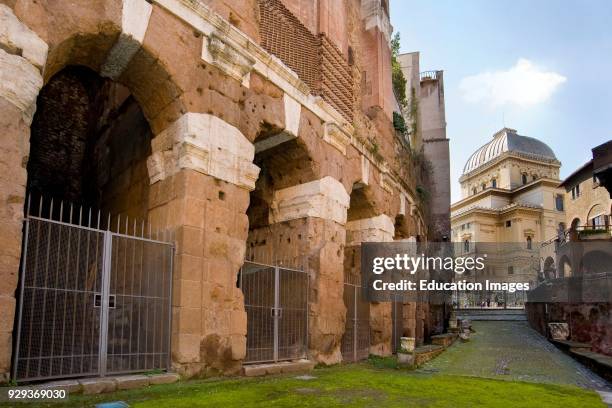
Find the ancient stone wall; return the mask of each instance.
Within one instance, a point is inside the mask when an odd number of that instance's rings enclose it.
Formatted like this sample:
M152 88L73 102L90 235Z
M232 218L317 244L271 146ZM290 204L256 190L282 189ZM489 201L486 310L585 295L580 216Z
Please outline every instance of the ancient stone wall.
M548 322L561 322L568 323L570 334L569 340L591 344L591 351L603 354L611 355L612 345L612 316L609 303L540 303L528 302L525 306L527 317L531 326L545 337L549 337Z
M229 2L118 0L83 2L18 0L0 8L0 17L9 29L0 35L0 122L3 126L0 181L0 276L0 374L9 369L26 179L31 122L40 88L68 66L83 66L118 85L105 91L94 117L97 138L93 150L100 162L101 197L112 211L146 212L150 222L168 231L175 241L172 313L172 357L174 368L186 376L238 373L245 355L246 317L243 296L235 281L250 246L264 248L274 242L273 250L303 256L310 278L309 334L311 358L328 364L341 362L340 348L346 310L343 301L343 263L348 221L352 223L352 240L372 239L371 225L380 227L376 240L392 240L395 216L409 212L407 202L415 202L408 180L401 180L402 164L395 160L395 137L384 97L369 99L367 112L348 108L351 100L359 107L361 91L349 96L348 68L360 87L362 64L369 47L379 47L385 35L375 23L367 28L378 41L361 44L359 8L353 1L347 9L350 47L355 48L355 64L346 68L344 52L335 44L325 44L330 75L342 74L337 84L326 84L328 95L319 99L308 69L302 73L266 51L263 23L257 24L255 5L248 2L241 8ZM372 310L373 352L386 354L390 348L390 310L382 303ZM362 187L371 208L348 217L349 192ZM390 91L390 75L386 70L368 72L369 80ZM319 61L322 44L315 35L316 54L313 61ZM300 26L284 11L283 18L295 27ZM149 186L145 186L144 168L145 156ZM130 133L134 144L120 142ZM387 220L380 225L362 219ZM134 100L122 93L122 87L129 91ZM376 56L388 59L384 50ZM295 42L283 48L295 49ZM353 113L354 124L346 118Z

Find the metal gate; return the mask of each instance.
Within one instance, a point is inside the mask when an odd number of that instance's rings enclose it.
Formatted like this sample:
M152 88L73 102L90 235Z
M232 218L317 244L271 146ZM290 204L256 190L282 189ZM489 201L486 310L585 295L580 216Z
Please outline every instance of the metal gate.
M17 380L28 381L66 377L95 376L170 368L171 296L173 246L149 231L145 233L144 224L138 224L117 218L116 228L111 229L110 217L102 221L99 214L63 206L43 205L42 199L37 216L27 215L25 221L23 249L19 292L18 319L12 377Z
M369 314L369 302L363 299L363 289L361 284L351 283L344 283L344 302L347 309L345 328L344 334L342 338L341 349L343 360L348 361L357 361L367 359L369 355L370 339Z
M399 296L395 295L395 300L391 302L392 312L392 353L395 354L400 350L401 346L401 339L403 332L403 303L399 300Z
M302 270L245 261L240 274L240 286L244 294L244 299L247 316L247 351L244 363L269 362L306 358L308 349L308 273Z

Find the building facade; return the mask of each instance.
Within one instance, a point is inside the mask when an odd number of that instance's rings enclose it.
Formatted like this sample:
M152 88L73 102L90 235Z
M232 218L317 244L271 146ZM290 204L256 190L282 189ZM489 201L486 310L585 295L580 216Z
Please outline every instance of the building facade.
M566 216L566 226L579 232L581 230L588 232L588 230L607 230L610 225L610 218L612 215L612 199L604 186L602 186L594 175L593 159L591 160L575 171L560 184L565 190Z
M77 305L93 313L92 333L115 337L101 355L90 354L92 373L114 347L141 347L140 333L155 334L133 311L163 310L161 302L153 308L112 290L126 290L135 279L117 287L113 279L99 290L94 277L99 265L76 260L77 268L61 267L59 259L70 259L86 250L49 237L46 250L59 266L49 268L84 280L81 296L68 299L55 295L68 287L52 288L54 294L29 310L20 292L37 299L44 285L19 284L19 271L40 270L38 261L23 260L24 213L29 214L32 199L41 198L40 212L83 225L89 216L68 210L68 202L96 209L86 228L114 239L131 235L146 237L145 228L161 229L172 246L170 317L152 319L170 324L168 340L161 339L154 354L170 349L169 365L185 376L238 373L254 337L266 335L255 331L245 297L253 294L240 285L246 262L268 264L275 271L280 264L298 265L307 275L307 283L293 289L308 290L303 332L291 338L287 350L307 338L307 356L318 363L333 364L350 358L342 344L352 344L346 333L366 338L366 354L391 354L393 331L423 339L428 333L428 315L413 305L403 305L394 313L390 304L361 304L362 332L354 331L351 309L355 303L345 295L362 241L427 240L428 230L414 176L417 167L392 127L394 100L391 86L388 0L366 0L303 2L279 0L98 0L89 2L0 0L0 128L0 173L0 374L6 380L11 366L21 372L13 352L20 344L37 353L37 372L25 378L82 375L74 371L86 354L59 361L69 341L43 348L44 332L53 338L68 325L74 334L82 317L69 313L66 305ZM33 323L19 332L14 316L24 306ZM114 319L123 335L104 332L107 319ZM139 364L124 350L115 363ZM108 259L124 256L129 250L108 250ZM64 326L56 315L62 311L69 317ZM146 259L132 264L132 270L146 266ZM153 281L142 271L137 282ZM280 308L271 308L276 323ZM65 285L56 272L55 285ZM40 333L40 350L33 346ZM51 307L38 307L51 299Z
M559 186L559 169L561 164L548 146L536 139L520 135L514 129L504 128L493 135L492 140L473 153L465 165L463 174L460 179L462 199L451 206L452 240L467 250L473 250L473 245L484 245L487 249L498 248L501 254L507 248L510 254L499 259L499 266L490 261L490 267L474 279L513 282L529 282L533 285L537 284L539 264L535 266L531 254L541 243L557 236L565 221L564 195ZM507 259L524 257L524 264L509 266Z

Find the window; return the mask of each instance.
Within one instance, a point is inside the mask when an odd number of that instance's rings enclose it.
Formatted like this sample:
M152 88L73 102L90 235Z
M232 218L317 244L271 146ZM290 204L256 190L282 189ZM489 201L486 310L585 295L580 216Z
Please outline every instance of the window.
M595 229L599 228L603 228L606 226L607 220L607 216L604 214L595 217L591 219L591 226Z
M522 184L527 184L527 174L522 174Z
M527 238L527 249L530 250L532 249L532 239L529 235Z
M469 240L465 240L464 243L464 250L465 252L469 252L470 248L470 242Z
M481 185L483 192L486 188L486 184L484 183L482 183L482 187Z
M555 203L557 212L558 211L564 211L564 204L563 195L559 194L558 193L555 197Z
M532 181L536 181L537 179L537 175L533 174L535 175L532 175Z
M580 195L580 184L577 184L577 185L573 187L571 191L572 191L572 199L575 199L579 197Z
M477 189L474 187L472 191L473 194L475 195L477 193Z
M507 220L505 224L507 228L511 227L512 223L511 220Z
M492 188L496 188L497 186L497 184L496 179L492 179L491 186L492 184Z
M513 266L508 266L508 275L513 275L514 271Z

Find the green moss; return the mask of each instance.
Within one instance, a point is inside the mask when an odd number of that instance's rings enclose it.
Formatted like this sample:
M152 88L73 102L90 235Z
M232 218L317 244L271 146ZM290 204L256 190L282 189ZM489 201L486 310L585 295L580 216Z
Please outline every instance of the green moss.
M570 386L506 381L457 376L424 374L420 372L391 369L377 369L368 364L354 364L314 370L313 375L317 378L309 380L298 379L291 375L253 379L223 379L186 381L175 384L153 386L139 390L123 391L105 395L91 396L72 396L68 402L46 405L72 407L89 406L106 401L124 401L134 408L142 407L169 408L194 407L337 407L343 406L358 407L380 406L391 407L505 407L514 406L543 408L548 407L603 407L599 396L593 392Z

